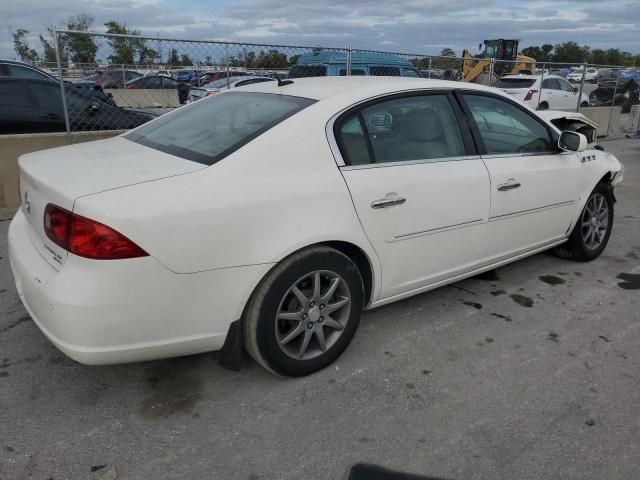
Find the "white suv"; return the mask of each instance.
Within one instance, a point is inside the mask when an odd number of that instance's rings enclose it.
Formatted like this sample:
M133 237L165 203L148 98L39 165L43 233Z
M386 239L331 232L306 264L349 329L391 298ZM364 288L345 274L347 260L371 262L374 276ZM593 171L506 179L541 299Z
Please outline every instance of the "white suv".
M551 75L546 76L526 75L508 75L501 78L497 83L495 87L509 94L533 108L541 110L552 109L575 109L578 103L578 88L559 76ZM580 106L584 107L588 106L588 96L584 91L580 98Z

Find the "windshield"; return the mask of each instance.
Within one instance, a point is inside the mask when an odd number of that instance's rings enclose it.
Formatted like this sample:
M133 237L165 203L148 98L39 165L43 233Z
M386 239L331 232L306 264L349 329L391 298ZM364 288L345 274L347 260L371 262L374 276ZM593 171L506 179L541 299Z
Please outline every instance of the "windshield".
M127 139L164 152L193 161L210 165L220 160L266 131L314 102L305 98L271 94L234 92L217 95L195 103L161 119L125 135Z
M518 78L502 78L496 83L495 87L498 88L509 89L509 88L513 89L518 88L529 88L535 83L536 79Z

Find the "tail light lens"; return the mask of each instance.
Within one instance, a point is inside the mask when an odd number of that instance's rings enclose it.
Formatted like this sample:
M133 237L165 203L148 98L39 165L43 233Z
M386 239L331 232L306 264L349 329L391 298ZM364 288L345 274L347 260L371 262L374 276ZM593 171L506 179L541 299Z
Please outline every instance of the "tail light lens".
M524 99L524 101L528 101L532 99L533 95L539 91L530 89L527 93Z
M135 89L137 88L135 84L127 84L124 86L128 89Z
M126 237L109 227L100 223L73 213L67 210L52 204L48 204L45 210L44 219L44 229L48 238L57 245L73 254L90 259L107 260L135 258L149 256L146 252Z

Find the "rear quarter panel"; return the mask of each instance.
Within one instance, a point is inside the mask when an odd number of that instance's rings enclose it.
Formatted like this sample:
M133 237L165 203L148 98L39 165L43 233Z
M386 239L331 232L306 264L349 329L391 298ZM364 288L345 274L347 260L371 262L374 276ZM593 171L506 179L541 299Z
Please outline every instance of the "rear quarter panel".
M275 263L296 250L315 243L334 240L350 242L360 247L370 259L374 273L379 272L376 256L361 227L346 185L332 155L325 133L325 124L331 110L319 103L313 105L270 130L224 159L208 168L193 173L127 187L79 198L74 209L77 213L100 221L121 232L174 272L186 273L244 265Z

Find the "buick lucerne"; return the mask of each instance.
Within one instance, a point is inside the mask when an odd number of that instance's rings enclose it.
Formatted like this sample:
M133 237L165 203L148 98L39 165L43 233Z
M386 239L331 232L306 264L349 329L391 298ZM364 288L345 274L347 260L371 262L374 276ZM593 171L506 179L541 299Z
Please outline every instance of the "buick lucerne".
M613 155L593 145L580 133L560 130L526 106L497 89L464 83L414 78L372 77L327 77L261 83L233 89L188 105L114 138L28 154L19 159L22 206L9 227L10 262L21 299L37 326L60 350L80 362L90 364L122 363L220 350L219 360L235 366L243 349L268 370L282 375L301 376L316 371L336 360L352 340L363 311L451 283L548 249L575 261L590 261L602 254L611 233L615 200L613 188L622 181L623 167Z

